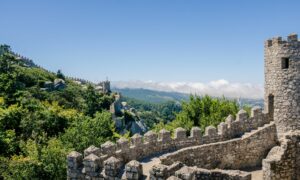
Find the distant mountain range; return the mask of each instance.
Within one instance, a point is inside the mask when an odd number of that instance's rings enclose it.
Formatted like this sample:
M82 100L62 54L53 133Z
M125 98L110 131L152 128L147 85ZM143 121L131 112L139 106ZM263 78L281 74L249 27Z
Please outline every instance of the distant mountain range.
M136 88L137 89L131 88L114 88L111 90L118 92L120 92L123 96L136 99L153 103L162 103L168 101L185 101L189 100L189 94L174 92L158 91L146 89ZM237 99L239 103L241 106L247 104L253 106L258 106L263 107L263 103L264 103L263 99L253 99L239 98L241 99Z
M112 91L120 92L123 96L136 99L145 101L153 103L160 103L168 101L178 101L187 100L189 99L189 95L187 94L175 92L155 91L156 90L143 89L137 88L139 89L123 88L113 88Z

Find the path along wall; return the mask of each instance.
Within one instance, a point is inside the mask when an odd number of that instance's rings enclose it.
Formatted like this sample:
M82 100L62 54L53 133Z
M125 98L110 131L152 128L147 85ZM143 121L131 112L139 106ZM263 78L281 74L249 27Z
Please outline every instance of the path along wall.
M212 169L216 168L225 169L241 169L253 167L260 166L262 161L267 155L271 148L276 147L277 139L276 128L273 122L253 132L246 134L240 138L235 139L227 141L210 144L191 147L182 149L175 152L171 153L165 155L160 158L162 164L169 165L175 162L179 161L189 166L196 166L201 168Z
M157 134L151 131L147 132L144 137L136 133L130 140L123 138L119 139L116 144L109 142L102 144L100 148L92 146L88 148L84 151L84 156L88 156L90 154L94 154L104 159L113 156L120 159L124 163L134 160L140 159L156 154L164 152L168 152L180 149L186 147L223 141L234 138L239 137L245 133L269 123L268 114L262 113L262 109L258 107L253 107L250 118L244 110L239 111L234 120L232 115L229 115L225 122L220 123L217 128L211 126L207 127L204 134L202 136L200 128L196 127L192 128L191 133L190 131L191 136L187 137L187 133L185 129L181 128L176 128L174 138L171 137L171 133L166 130L162 130Z
M300 178L300 130L295 132L285 134L285 137L281 143L281 146L277 146L272 149L269 153L266 159L263 160L263 171L264 179L267 180L283 180L281 179L299 180Z
M219 179L226 180L251 180L251 175L250 173L234 170L217 170L219 169L212 170L208 170L199 168L191 167L183 167L183 168L175 172L175 176L172 176L167 179L168 180L195 180L193 179L200 180L221 180Z
M228 180L251 180L251 175L250 173L237 170L222 170L218 169L210 170L194 167L191 167L185 166L180 162L176 162L178 163L175 163L170 166L162 165L163 164L154 165L150 171L150 179L153 180L165 179L170 180L193 180L197 179L210 180L221 180L219 179Z
M151 131L147 132L144 137L137 134L133 136L130 140L123 138L119 139L116 144L109 142L102 144L100 148L93 146L87 148L84 152L84 158L81 153L75 152L71 152L68 156L68 176L70 177L85 176L87 173L86 169L91 170L90 166L94 166L98 168L93 168L91 172L99 174L104 168L105 161L111 157L115 157L119 162L119 164L124 164L132 160L139 160L159 153L175 151L182 148L204 144L206 144L224 141L238 137L241 137L244 133L258 128L269 122L268 114L262 112L261 107L254 107L251 111L251 115L249 118L246 111L242 110L236 115L236 119L229 115L225 122L220 123L217 128L210 126L205 129L205 132L202 136L200 128L196 127L192 128L190 137L187 137L187 133L185 129L181 128L176 129L174 138L171 137L171 132L164 130L162 130L157 134Z

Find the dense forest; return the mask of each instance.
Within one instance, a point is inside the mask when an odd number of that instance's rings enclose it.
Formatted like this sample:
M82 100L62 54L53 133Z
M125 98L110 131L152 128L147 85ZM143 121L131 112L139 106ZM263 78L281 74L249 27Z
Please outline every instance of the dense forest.
M103 143L108 140L114 141L121 136L115 129L115 125L110 112L108 111L111 104L114 100L114 93L104 94L97 91L92 84L82 85L75 82L65 77L62 72L52 73L31 64L21 59L12 53L9 46L3 44L0 48L0 179L66 179L66 156L70 151L75 150L81 152L91 145L99 146ZM130 98L122 99L136 109L140 118L145 120L148 127L157 131L163 128L173 131L176 127L182 127L189 129L193 126L199 126L203 131L206 126L213 125L215 126L226 118L230 114L236 114L239 108L238 103L234 101L223 98L212 98L208 96L200 97L192 94L189 101L183 102L170 101L162 103L151 103ZM55 82L58 86L48 87Z
M65 78L61 71L57 73L50 73L41 68L30 66L24 61L10 53L10 47L1 45L0 50L0 137L0 179L65 179L66 175L66 157L67 153L74 149L80 151L92 144L99 146L104 142L118 137L114 129L114 124L108 109L113 100L113 95L105 95L96 91L92 85L88 85L84 87L73 82ZM49 82L54 82L62 79L65 84L63 88L45 88Z

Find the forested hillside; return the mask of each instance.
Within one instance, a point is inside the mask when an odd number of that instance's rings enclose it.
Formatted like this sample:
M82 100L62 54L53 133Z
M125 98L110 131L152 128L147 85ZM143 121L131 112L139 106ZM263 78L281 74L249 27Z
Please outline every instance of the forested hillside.
M97 92L92 85L81 86L66 78L59 70L58 73L51 73L41 68L27 64L29 62L13 54L8 46L1 45L0 48L0 179L66 179L66 154L73 149L80 151L93 144L98 146L107 140L113 140L117 135L114 130L114 124L108 109L113 100L113 95L107 95Z
M145 89L137 88L113 88L114 91L122 93L124 96L138 100L147 102L152 103L163 103L172 101L176 101L180 102L185 101L189 101L190 94L188 94L177 92L160 91L154 90ZM241 107L245 105L258 106L264 107L263 106L264 102L263 99L259 99L241 98L229 98L232 100L237 100L237 102Z
M39 67L32 62L13 53L8 45L1 45L0 50L0 179L66 179L66 155L73 150L81 152L91 145L99 146L107 140L114 141L121 136L116 131L115 123L109 110L110 106L115 100L116 94L112 93L104 94L96 90L93 84L81 84L65 77L61 71L53 73ZM191 95L188 101L174 100L179 94L174 94L174 98L162 101L150 101L124 97L120 100L130 105L122 115L125 122L131 120L133 115L127 112L136 112L138 119L142 119L149 128L158 131L164 128L173 131L178 127L190 129L194 126L199 126L203 130L210 125L216 126L230 114L235 115L240 107L239 102L222 98L214 98L207 96L202 97Z

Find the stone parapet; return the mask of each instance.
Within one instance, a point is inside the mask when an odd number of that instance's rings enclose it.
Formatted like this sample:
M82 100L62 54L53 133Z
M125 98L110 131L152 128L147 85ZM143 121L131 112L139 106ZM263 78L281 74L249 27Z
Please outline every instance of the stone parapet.
M190 147L185 148L172 153L169 153L160 157L160 160L163 165L170 165L175 162L179 161L189 166L196 166L201 168L212 169L216 168L227 169L240 169L253 167L260 166L263 158L265 158L270 149L276 146L277 140L276 128L273 122L269 124L252 132L246 134L240 138L235 139L226 141L203 145Z
M296 132L287 133L285 134L285 138L281 142L281 146L277 146L272 149L269 153L266 159L263 160L263 175L265 180L272 180L291 179L291 180L295 179L300 179L300 131L294 131Z
M194 167L183 166L183 167L172 173L168 171L169 167L165 165L159 165L155 167L154 167L156 174L151 174L150 180L155 180L163 179L172 180L193 180L197 179L204 180L218 180L222 179L229 180L251 180L251 174L247 172L236 170L227 170L215 169L211 170ZM161 167L162 168L157 168L157 167Z
M85 154L93 153L102 156L106 156L108 157L113 156L117 157L126 163L131 160L144 158L151 155L164 152L167 152L191 146L211 143L223 141L235 138L240 137L245 133L255 129L265 124L269 123L269 121L266 114L262 112L262 109L258 107L253 107L251 113L250 118L243 109L235 116L238 117L234 120L232 116L228 117L225 122L220 123L216 128L212 126L207 127L204 134L202 134L200 128L196 127L193 127L190 133L190 137L187 137L187 133L185 129L181 128L177 128L174 133L174 138L172 138L171 133L164 129L157 134L151 131L148 132L143 136L136 134L129 140L122 138L118 140L115 144L111 142L107 142L101 145L99 149L93 146L85 150Z
M269 39L265 41L265 46L266 48L274 46L282 45L286 45L297 44L300 46L300 42L298 40L298 35L293 33L293 34L288 35L286 39L284 39L281 37L280 36L272 38L273 39Z
M220 123L217 128L210 126L206 128L204 134L201 133L201 129L198 127L194 127L191 129L190 136L187 136L186 130L182 128L177 128L174 133L174 139L169 131L163 129L158 134L154 132L150 131L143 136L136 134L129 140L125 138L121 138L115 143L109 141L101 145L100 148L93 146L87 148L84 152L85 159L92 154L93 156L97 156L99 160L97 158L97 164L100 169L103 169L104 165L104 161L113 156L119 160L123 165L132 160L139 160L159 153L170 152L192 146L207 144L224 141L240 137L244 134L259 127L264 124L269 123L268 115L262 112L262 109L258 107L253 107L250 118L244 110L239 111L235 119L230 114L225 122ZM74 172L79 173L73 169L71 162L68 171L70 175ZM77 160L77 166L84 166L80 160ZM87 166L88 170L91 168ZM88 172L84 171L86 173L91 173L88 171Z

